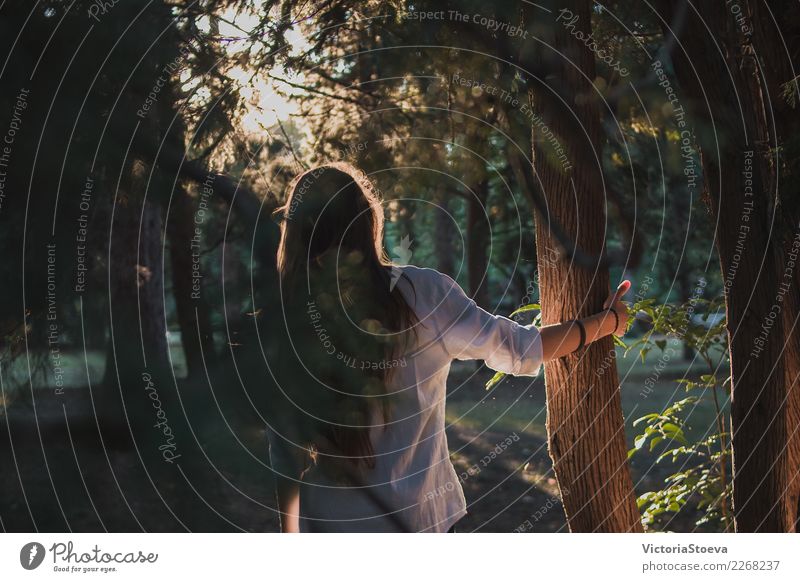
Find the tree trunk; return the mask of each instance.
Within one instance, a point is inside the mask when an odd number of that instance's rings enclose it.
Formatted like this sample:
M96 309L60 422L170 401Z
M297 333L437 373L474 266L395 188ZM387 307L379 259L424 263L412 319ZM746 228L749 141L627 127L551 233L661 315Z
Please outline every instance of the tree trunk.
M689 265L683 264L687 259L684 257L680 257L676 265L677 271L676 275L678 290L680 294L680 300L682 304L687 304L692 298L692 291L689 274ZM682 351L683 361L687 363L693 361L695 354L694 350L687 342L683 341ZM681 220L685 220L685 216L676 217L676 221ZM686 224L686 222L679 222L679 224Z
M488 218L486 213L485 206L488 195L488 178L483 178L477 185L472 193L468 193L467 219L466 230L469 292L478 305L484 308L489 308L488 285L488 252L490 243Z
M148 172L139 159L127 164L116 197L108 248L109 264L109 311L111 327L104 383L106 387L104 398L111 424L115 424L122 418L127 424L129 411L136 409L128 406L128 397L135 400L140 394L143 374L160 377L168 368L168 362L164 305L164 287L162 273L161 204L143 200ZM144 402L146 395L138 399Z
M678 35L680 43L672 55L680 87L678 96L691 116L683 135L693 147L692 135L700 147L705 191L717 229L716 238L725 288L726 310L733 389L731 411L733 467L733 504L736 532L793 531L797 513L796 482L797 466L796 448L787 447L790 408L795 411L797 392L791 395L787 387L792 357L784 348L787 338L784 317L773 317L776 306L783 302L778 293L784 269L783 256L784 242L775 229L777 166L771 158L770 143L775 137L768 124L766 96L752 46L724 4L703 6L702 18L690 10ZM665 1L660 5L663 19L670 23L675 5ZM751 15L749 3L742 4ZM672 34L665 24L665 35Z
M202 226L207 212L198 212L201 202L206 205L211 198L209 185L213 185L213 178L207 178L197 186L198 195L195 200L190 196L186 180L179 176L175 168L165 167L163 172L159 173L159 186L171 195L164 197L166 232L169 243L171 267L172 289L181 336L181 343L185 358L188 378L194 380L205 379L207 370L217 364L216 352L210 323L209 308L203 289L205 280L201 260ZM164 143L171 150L185 155L186 126L184 120L173 113L174 104L179 101L179 90L171 83L165 91L169 98L159 102L159 117L157 121Z
M604 253L605 216L602 169L600 164L601 134L599 109L590 80L595 78L594 56L560 24L554 22L537 30L562 56L542 44L536 44L537 61L523 67L529 71L544 69L563 84L559 89L566 102L553 95L553 88L537 80L535 92L529 95L533 111L546 122L532 127L534 166L549 212L546 216L536 213L536 242L539 264L542 323L546 326L599 312L609 291L609 275L599 258ZM616 365L603 366L603 358L615 358L612 339L607 337L579 351L545 365L548 443L570 530L574 532L637 532L642 530L627 460L624 426ZM552 256L551 249L561 248L551 232L551 222L559 222L579 249L598 257L595 269L581 268L565 258L540 260ZM577 26L587 37L590 31L590 5L588 1L570 3L572 12L578 16Z
M439 185L434 193L435 211L434 220L435 232L433 233L434 239L434 251L436 258L437 267L439 271L450 275L454 275L454 253L453 242L455 238L454 225L450 204L450 199L443 185Z
M793 61L800 53L800 18L779 18L776 24L775 15L792 14L796 7L790 0L778 0L770 3L768 11L765 3L753 2L747 4L754 29L752 40L766 87L774 136L770 140L778 153L774 170L780 172L775 186L780 218L779 237L783 242L779 263L784 266L782 282L788 283L787 300L782 312L785 335L785 361L786 407L788 434L788 465L785 503L787 531L797 531L800 526L800 269L796 265L792 272L787 271L790 259L797 261L797 246L800 242L800 200L794 185L800 177L800 160L791 159L792 143L795 153L800 134L800 116L795 105L789 104L783 95L785 87L793 90L796 99L800 97L800 83L796 76L796 65Z
M787 447L788 451L788 465L786 479L785 499L783 505L785 509L786 531L795 532L800 528L800 273L795 268L795 274L790 284L794 287L788 294L783 313L783 323L787 335L785 349L786 367L785 371L787 427L789 431ZM787 238L787 247L797 243L796 239ZM799 231L796 236L800 237L800 221L796 225ZM787 257L790 251L786 251L783 256ZM796 245L793 252L797 254Z
M200 236L195 234L195 208L184 184L178 179L172 192L170 213L167 217L167 232L170 248L171 270L176 313L181 332L181 342L187 365L187 377L191 379L201 379L205 377L205 367L213 366L216 360L216 353L209 318L208 306L203 296L202 271L200 267ZM193 277L196 272L200 277Z

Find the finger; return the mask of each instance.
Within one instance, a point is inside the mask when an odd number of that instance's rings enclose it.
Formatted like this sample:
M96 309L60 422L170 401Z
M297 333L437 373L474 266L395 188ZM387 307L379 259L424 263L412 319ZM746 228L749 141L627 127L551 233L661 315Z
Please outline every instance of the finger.
M625 280L621 282L613 296L611 303L615 303L621 300L624 295L630 290L631 286L631 282L629 280Z
M631 285L629 280L625 280L621 282L614 293L610 294L603 304L603 308L606 309L612 306L619 301L624 294L629 290Z

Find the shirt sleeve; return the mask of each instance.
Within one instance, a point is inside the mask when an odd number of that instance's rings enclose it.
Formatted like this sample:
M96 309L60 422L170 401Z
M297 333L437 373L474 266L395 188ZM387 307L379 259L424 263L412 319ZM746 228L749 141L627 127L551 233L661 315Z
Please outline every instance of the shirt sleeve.
M480 359L484 360L487 366L497 371L516 376L538 376L542 364L543 352L539 330L533 325L521 325L506 317L491 314L477 305L475 301L468 297L458 284L449 276L442 274L443 298L436 308L436 322L446 351L455 359L461 360Z

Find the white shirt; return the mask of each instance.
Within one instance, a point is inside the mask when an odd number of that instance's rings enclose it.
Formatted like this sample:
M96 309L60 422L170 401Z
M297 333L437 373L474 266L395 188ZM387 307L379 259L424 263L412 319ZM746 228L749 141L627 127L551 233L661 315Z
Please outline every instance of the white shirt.
M398 395L387 427L375 426L370 432L375 455L375 467L366 472L364 487L343 487L330 481L312 468L304 475L300 491L300 531L374 532L384 531L445 532L467 512L462 488L449 456L445 427L446 381L452 360L484 360L491 369L519 376L533 376L538 374L542 361L542 346L539 331L533 326L523 326L505 317L493 315L482 309L448 276L432 269L400 265L403 275L396 284L419 320L416 330L416 349L399 361L386 389ZM287 440L268 429L272 467L279 475L289 462L283 456Z

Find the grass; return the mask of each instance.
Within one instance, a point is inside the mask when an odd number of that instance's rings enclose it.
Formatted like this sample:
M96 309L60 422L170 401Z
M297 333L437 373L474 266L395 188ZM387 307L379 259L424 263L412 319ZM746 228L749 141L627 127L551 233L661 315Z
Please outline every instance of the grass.
M543 507L552 508L537 525L538 531L563 531L563 512L553 504L559 493L544 442L546 438L546 398L543 378L508 378L487 393L482 386L492 374L485 369L476 374L474 363L456 363L448 385L456 389L447 400L446 422L456 424L448 434L459 474L478 462L497 442L514 433L521 437L518 442L465 483L471 503L468 523L475 528L489 522L488 531L512 531L524 517ZM200 444L224 477L254 498L270 503L270 473L254 461L265 453L262 431L253 423L236 427L238 442L219 418L197 417L198 408L190 408L186 413L195 421ZM631 355L618 358L623 409L626 419L626 435L630 444L638 429L630 422L647 413L657 411L685 395L674 380L688 374L692 378L708 371L697 365L689 366L679 358L664 363L650 392L642 390L659 363L658 349L642 360ZM270 512L262 511L239 493L231 494L229 483L216 478L216 472L204 470L196 483L204 483L214 503L248 529L256 531L275 530L278 522ZM635 456L631 467L637 494L663 487L664 477L675 470L665 464L653 465L650 453ZM82 470L91 475L94 483L106 484L111 499L114 490L105 457L91 447L80 448ZM69 385L86 386L86 361L80 352L64 352L61 363ZM699 439L714 421L714 408L710 400L699 404L691 413L688 424L695 429L686 435L691 439ZM144 493L136 500L157 527L173 527L161 510L162 500ZM17 396L24 401L27 362L23 357L2 370L6 392L10 391L10 377L23 382ZM126 482L134 482L138 462L131 452L114 452L115 468ZM70 518L79 519L83 529L94 531L100 526L91 519L86 499L76 494L75 504L70 506ZM53 457L65 465L60 478L69 479L73 452L60 436L51 447ZM100 387L106 358L103 352L88 353L89 374L93 387ZM50 486L33 454L21 454L28 462L26 478L43 490ZM189 515L197 515L197 526L204 531L228 527L192 507ZM118 527L130 527L123 510L106 518ZM45 366L36 381L46 390L53 373ZM691 530L695 517L691 514L673 528ZM170 345L175 365L183 365L180 346ZM27 523L24 510L17 507L16 523ZM42 446L33 438L28 444L34 451ZM57 520L49 528L57 530L63 527ZM13 498L13 488L6 491L5 498ZM83 487L82 481L73 481L70 486ZM9 521L8 510L4 511L4 520ZM10 488L15 481L9 479L6 484ZM211 409L204 403L204 413Z

